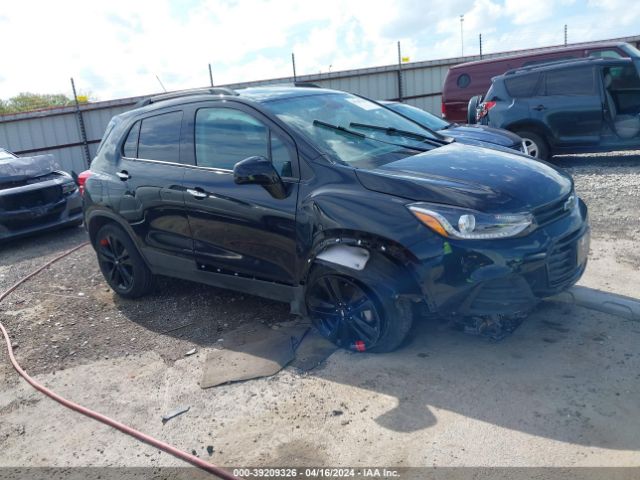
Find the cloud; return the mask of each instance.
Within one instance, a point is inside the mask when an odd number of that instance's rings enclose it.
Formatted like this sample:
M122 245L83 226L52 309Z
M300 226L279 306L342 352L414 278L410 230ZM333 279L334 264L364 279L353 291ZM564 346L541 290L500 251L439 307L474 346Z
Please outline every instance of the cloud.
M209 85L207 64L211 63L216 85L292 75L290 54L295 51L298 75L392 64L397 61L396 41L401 40L403 53L415 61L456 56L460 53L460 14L464 14L465 54L478 52L478 34L483 33L484 52L499 51L563 43L563 24L568 23L570 42L635 34L640 20L640 2L613 0L516 2L511 0L397 0L390 2L324 0L315 4L298 0L166 0L144 1L116 0L89 3L79 0L60 0L56 2L19 1L6 4L0 16L5 44L3 50L4 78L0 78L0 98L7 98L23 91L71 94L69 78L73 76L79 89L90 91L101 100L159 92L158 75L169 90Z

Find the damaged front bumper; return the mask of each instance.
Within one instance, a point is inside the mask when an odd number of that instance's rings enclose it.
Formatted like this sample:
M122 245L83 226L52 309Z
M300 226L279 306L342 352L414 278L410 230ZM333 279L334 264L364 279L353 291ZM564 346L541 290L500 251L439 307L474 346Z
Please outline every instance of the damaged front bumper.
M544 298L560 293L576 283L585 271L590 241L590 230L586 205L581 200L572 214L547 226L538 229L525 237L496 240L491 242L442 239L441 244L434 247L433 242L415 245L413 249L419 258L425 258L418 268L421 287L430 311L445 316L515 315L529 311ZM434 250L439 251L439 255L428 257Z
M56 179L19 187L0 190L0 242L28 235L33 233L81 223L82 219L82 199L77 189L66 193L63 190L63 181Z

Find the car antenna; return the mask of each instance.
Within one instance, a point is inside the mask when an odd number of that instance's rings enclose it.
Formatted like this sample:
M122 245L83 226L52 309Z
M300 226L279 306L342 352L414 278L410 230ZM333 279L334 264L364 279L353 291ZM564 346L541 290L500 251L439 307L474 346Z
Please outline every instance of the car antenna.
M160 84L166 94L167 91L165 87L157 74L156 73L156 78Z

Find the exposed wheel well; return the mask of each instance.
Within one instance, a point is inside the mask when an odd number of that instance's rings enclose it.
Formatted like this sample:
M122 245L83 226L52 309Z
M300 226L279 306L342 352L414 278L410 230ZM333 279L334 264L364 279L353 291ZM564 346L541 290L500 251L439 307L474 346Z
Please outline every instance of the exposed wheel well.
M316 242L306 263L302 278L304 284L313 265L320 261L316 257L324 251L338 244L351 246L366 249L372 257L377 256L383 257L391 267L406 273L403 277L404 282L402 294L413 295L421 295L422 291L419 284L416 269L418 262L416 258L411 252L395 241L364 232L342 230L324 231L323 237Z
M88 226L88 231L90 240L92 244L95 242L95 237L98 231L105 225L110 223L117 224L115 221L107 217L102 216L98 216L91 219Z

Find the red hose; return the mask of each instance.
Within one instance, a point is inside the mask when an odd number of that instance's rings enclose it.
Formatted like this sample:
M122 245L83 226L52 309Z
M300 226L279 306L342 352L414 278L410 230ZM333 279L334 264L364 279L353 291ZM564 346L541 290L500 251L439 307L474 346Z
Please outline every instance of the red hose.
M10 338L3 324L0 321L0 329L6 343L10 361L16 371L34 388L55 401L72 410L110 426L124 433L208 472L213 474L224 480L242 480L237 477L218 467L208 462L168 444L99 413L82 406L64 398L37 382L22 369L15 358ZM19 286L52 264L90 243L86 242L65 252L44 264L17 282L7 290L0 294L0 302Z

